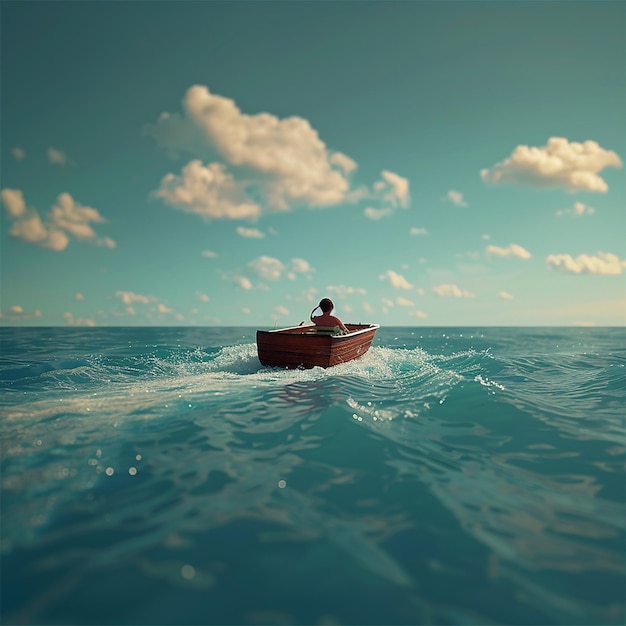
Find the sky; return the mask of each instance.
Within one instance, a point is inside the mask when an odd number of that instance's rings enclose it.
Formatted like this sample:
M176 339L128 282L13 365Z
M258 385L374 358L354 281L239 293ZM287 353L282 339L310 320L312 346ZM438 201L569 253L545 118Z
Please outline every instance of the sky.
M331 297L342 321L398 326L625 326L626 322L626 54L626 2L443 2L347 1L11 2L1 1L0 99L0 326L200 325L278 327L300 324L323 297Z

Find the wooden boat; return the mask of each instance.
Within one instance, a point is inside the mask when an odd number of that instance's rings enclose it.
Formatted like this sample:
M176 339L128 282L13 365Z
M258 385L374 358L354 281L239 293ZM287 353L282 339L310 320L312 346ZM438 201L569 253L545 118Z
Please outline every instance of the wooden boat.
M338 327L327 327L311 325L305 325L273 330L257 330L256 337L259 361L264 365L292 368L302 367L309 368L317 366L325 368L350 361L365 354L372 342L379 324L345 324L350 333L341 335Z

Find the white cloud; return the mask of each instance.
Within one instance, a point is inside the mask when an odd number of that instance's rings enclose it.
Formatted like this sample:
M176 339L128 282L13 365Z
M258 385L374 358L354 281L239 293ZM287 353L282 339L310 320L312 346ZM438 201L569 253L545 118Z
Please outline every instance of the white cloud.
M243 307L241 311L242 311L242 313L246 315L250 315L251 313L251 309L247 307Z
M396 300L396 304L399 306L406 307L410 307L415 306L413 302L405 298L401 297L397 297Z
M408 314L413 317L415 317L419 319L426 319L428 315L424 312L420 310L412 310L414 311L409 311Z
M18 218L23 216L26 214L27 210L22 190L14 189L4 188L0 193L2 201L11 218Z
M163 146L177 150L185 150L202 157L207 147L215 149L228 164L237 168L245 168L254 174L253 180L263 195L266 204L273 208L285 210L297 204L306 204L312 206L331 206L346 201L350 186L345 174L357 166L349 157L340 153L331 153L307 120L300 117L281 119L268 113L250 115L242 113L233 100L211 93L206 86L196 85L188 89L182 102L184 115L163 113L155 125L146 127L145 131L156 138Z
M115 248L117 244L114 240L109 237L106 237L96 240L97 245L106 246L104 247L112 248L110 249Z
M123 304L130 305L136 303L146 304L157 301L156 297L151 296L147 296L129 291L116 291L115 297L119 299Z
M248 238L253 238L262 239L266 235L259 230L255 228L247 228L240 226L236 228L237 235L238 233L241 237Z
M253 289L252 288L252 284L250 280L246 277L240 276L234 279L236 284L242 289L247 290Z
M610 253L598 252L596 256L582 254L575 258L566 254L551 254L545 259L548 266L570 273L579 274L586 273L602 275L618 275L622 273L626 267L626 260L620 260L617 255Z
M26 154L24 150L20 147L16 147L11 150L13 156L17 161L21 161L25 159L26 158Z
M464 208L468 206L467 202L465 201L462 193L454 190L449 190L446 196L448 200L457 206Z
M442 284L432 288L433 292L440 297L470 298L474 297L475 294L469 291L460 289L457 285L453 284Z
M163 177L159 189L152 194L178 209L209 218L225 218L236 219L256 217L260 214L260 206L247 198L242 184L235 181L222 164L212 163L205 167L200 160L193 160L183 167L180 176L169 173Z
M486 254L502 257L517 257L526 260L530 259L532 255L524 248L517 244L511 244L505 248L492 245L486 247Z
M182 320L183 318L180 314L176 314L172 308L160 301L156 297L148 295L140 294L130 291L117 291L114 296L125 305L124 313L119 311L112 313L117 316L126 314L133 316L137 313L136 309L134 305L155 305L142 310L149 319L153 319L153 314L175 314L176 319Z
M57 150L51 146L47 152L47 156L50 163L55 164L61 165L65 165L71 162L67 155L61 151Z
M505 291L500 291L498 294L499 297L503 299L508 300L514 299L514 296L509 293Z
M285 268L282 262L278 259L267 256L261 256L248 264L251 269L260 277L270 280L278 280L281 276Z
M312 302L316 300L317 300L317 295L319 292L318 288L312 287L301 291L301 292L304 297L307 301L308 302Z
M389 216L393 214L393 209L389 208L390 207L378 209L371 207L367 207L364 211L364 215L369 219L375 221Z
M334 152L330 157L330 163L339 166L347 175L354 171L357 167L357 163L344 154L338 152Z
M309 262L301 258L295 258L291 260L291 270L296 273L309 273L313 271L313 269L309 263Z
M209 296L199 291L196 291L195 294L198 299L203 302L208 303L210 300Z
M81 293L76 293L74 297L76 301L84 301L84 295Z
M367 291L364 288L347 286L343 285L329 285L326 289L328 293L333 294L341 299L345 299L349 296L358 295L364 296L367 295Z
M59 251L64 250L69 243L68 233L78 239L87 240L98 245L103 245L111 248L115 246L115 242L109 238L98 238L90 223L101 223L106 222L97 209L83 205L75 201L69 193L61 193L44 222L36 209L27 208L21 190L3 189L0 195L3 203L13 223L9 232L13 236L24 241Z
M608 188L607 183L597 174L608 166L621 167L622 161L615 152L603 149L596 141L570 142L565 138L551 137L544 147L517 146L510 156L490 169L483 169L480 174L484 181L496 184L505 183L517 183L540 187L559 187L571 191L581 191L606 192Z
M280 315L286 316L289 315L289 310L285 307L281 305L279 305L275 307L275 311Z
M409 232L411 236L427 235L428 234L426 229L422 228L412 227Z
M218 257L218 254L216 252L209 250L203 250L201 253L202 256L206 258L214 258Z
M69 243L69 239L64 232L57 230L49 229L45 226L37 212L31 211L25 216L14 222L9 232L13 236L29 243L32 243L58 251L65 249Z
M387 170L382 170L381 175L382 179L373 184L374 195L384 206L380 209L376 209L370 208L366 214L370 219L378 219L394 209L399 207L404 208L408 207L410 200L408 179Z
M100 214L97 209L81 205L75 201L69 193L62 193L57 197L57 202L52 208L52 223L60 229L70 233L79 239L95 239L96 235L94 229L90 226L90 222L101 223L105 221Z
M572 208L568 208L563 210L557 210L556 215L560 217L567 215L576 217L586 215L591 215L595 213L595 209L580 202L575 202Z
M0 310L0 319L11 321L23 321L35 318L35 319L40 318L43 316L42 312L38 309L31 313L24 310L24 308L20 305L13 305L9 307L9 309L4 311Z
M373 314L374 312L373 308L369 303L365 302L362 305L363 310L367 313L369 314Z
M248 264L254 273L263 278L269 280L277 280L285 276L290 280L295 280L298 274L307 274L314 271L309 262L301 258L295 258L290 261L288 267L278 259L267 256L261 256Z
M407 208L409 203L409 183L408 179L386 170L383 170L381 174L383 179L387 184L388 188L384 188L383 195L383 199L394 207L399 206L403 208Z
M397 273L392 270L388 270L388 271L378 277L382 280L389 280L393 287L399 289L411 290L414 287L401 275Z
M71 312L66 312L62 314L62 316L68 325L77 326L87 326L92 327L97 325L94 320L90 318L75 318Z

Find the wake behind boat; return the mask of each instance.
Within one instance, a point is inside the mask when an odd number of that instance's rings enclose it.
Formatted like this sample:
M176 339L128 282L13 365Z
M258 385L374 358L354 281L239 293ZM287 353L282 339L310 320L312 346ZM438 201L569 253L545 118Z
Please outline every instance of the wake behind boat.
M293 368L301 367L310 368L317 366L326 368L358 358L367 352L379 327L379 324L346 324L348 334L341 334L338 327L318 326L311 324L272 330L257 330L256 338L259 361L264 365Z

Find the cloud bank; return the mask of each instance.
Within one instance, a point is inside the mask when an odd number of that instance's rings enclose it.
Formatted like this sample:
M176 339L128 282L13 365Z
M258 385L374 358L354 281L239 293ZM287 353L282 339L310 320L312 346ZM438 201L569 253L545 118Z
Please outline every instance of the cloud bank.
M24 308L20 305L11 305L8 309L0 310L0 319L5 320L10 322L17 321L21 322L26 320L42 318L43 316L42 312L38 309L31 313L24 310Z
M460 288L454 284L442 284L432 288L433 292L440 297L470 298L472 298L476 295L471 292Z
M621 167L623 162L615 152L602 148L596 141L570 142L565 138L551 137L546 145L541 147L517 146L508 158L489 169L482 169L480 174L483 181L495 184L508 183L516 183L539 187L558 187L571 191L581 191L604 192L608 191L608 184L597 174L607 167Z
M367 295L366 289L360 287L356 287L341 285L328 285L326 289L327 289L328 293L333 294L337 297L344 299L350 296L358 295L363 296Z
M206 86L196 85L188 89L182 101L183 114L162 113L156 124L146 126L144 131L155 138L162 146L175 151L183 151L203 158L209 150L217 153L229 166L237 171L237 178L245 188L253 188L262 197L264 206L277 210L287 210L297 205L320 206L333 206L350 199L350 185L347 176L358 167L351 158L339 152L331 152L307 120L297 116L281 119L269 113L249 115L242 112L233 100L210 92ZM213 195L203 199L197 193L194 200L203 207L203 213L216 217L229 217L240 216L222 206L218 209L210 209L217 200ZM200 163L194 167L214 171L219 164L213 163L205 167ZM171 197L162 193L160 197L169 202ZM256 204L248 200L238 204L251 205Z
M12 225L9 234L23 241L54 250L59 251L66 249L70 240L70 235L77 239L112 248L117 244L109 237L100 238L93 228L91 223L102 223L106 222L97 209L83 205L75 201L69 193L63 193L58 196L57 201L52 207L48 215L43 219L36 209L27 207L21 190L5 188L0 192L0 196Z
M115 297L120 300L123 304L130 305L137 303L144 304L152 303L157 301L156 297L139 294L129 291L116 291Z
M486 254L501 257L517 257L526 260L530 259L532 255L523 247L517 244L511 244L505 248L492 245L486 247Z
M253 272L259 277L267 280L276 281L284 277L294 281L297 274L308 274L314 271L310 264L305 260L301 258L293 258L288 266L276 258L264 255L250 262L248 265Z
M191 154L195 159L183 167L179 173L171 172L165 175L154 195L173 207L210 218L244 219L255 218L265 211L286 211L298 207L330 207L367 198L377 201L382 206L369 208L365 214L371 219L379 219L398 207L407 208L410 200L408 179L388 170L382 170L380 179L369 189L365 187L353 188L349 177L357 168L357 163L344 153L330 150L307 119L296 116L282 119L267 112L252 114L243 113L234 100L210 92L206 86L194 85L188 89L182 100L182 113L163 112L155 123L144 126L144 133L152 137L163 147L177 156L181 153Z
M617 255L610 253L598 252L595 256L584 254L579 255L575 259L571 256L567 254L551 254L546 258L546 262L549 267L569 273L580 274L618 275L622 273L626 267L626 260L621 260Z

